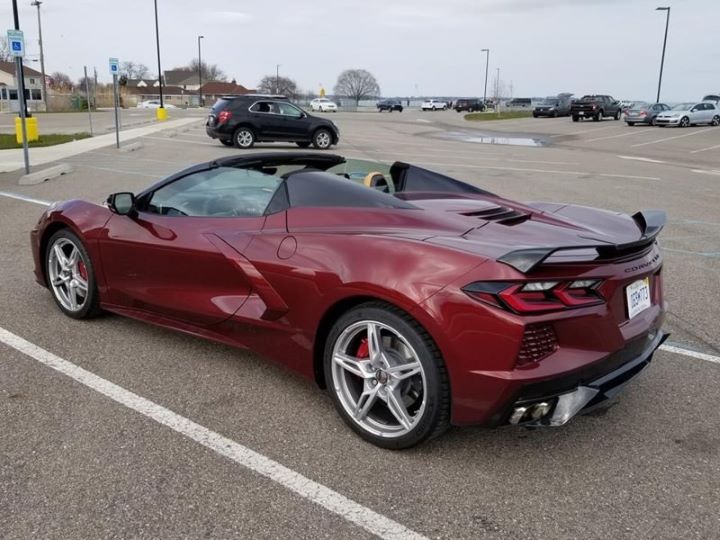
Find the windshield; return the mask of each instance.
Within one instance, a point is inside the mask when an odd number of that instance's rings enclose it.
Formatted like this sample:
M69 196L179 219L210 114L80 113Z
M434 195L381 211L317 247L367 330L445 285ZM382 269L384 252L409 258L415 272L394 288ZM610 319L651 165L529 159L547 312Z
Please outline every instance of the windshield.
M542 100L540 103L541 106L555 106L559 104L559 100L547 99L546 100Z
M630 104L630 107L634 109L639 109L648 108L649 106L649 104L645 102L634 102Z
M674 110L683 111L691 109L694 105L694 103L683 103L673 106L671 110Z

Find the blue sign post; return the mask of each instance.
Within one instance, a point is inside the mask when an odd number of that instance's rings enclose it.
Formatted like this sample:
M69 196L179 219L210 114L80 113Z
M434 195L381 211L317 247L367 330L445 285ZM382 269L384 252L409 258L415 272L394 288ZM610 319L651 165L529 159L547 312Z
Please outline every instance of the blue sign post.
M30 173L26 119L26 105L22 63L22 59L25 55L25 49L24 36L22 31L13 29L7 31L7 39L11 55L15 57L16 69L16 76L18 92L18 102L20 114L25 170L26 174Z
M109 70L113 78L114 104L115 129L116 133L116 147L120 149L119 132L118 103L118 89L119 59L110 57L109 60Z

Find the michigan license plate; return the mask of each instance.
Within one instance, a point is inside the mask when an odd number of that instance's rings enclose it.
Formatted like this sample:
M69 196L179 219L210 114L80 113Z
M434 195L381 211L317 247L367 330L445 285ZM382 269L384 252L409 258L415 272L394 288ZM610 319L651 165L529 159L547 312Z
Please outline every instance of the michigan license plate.
M626 294L628 314L628 318L631 319L643 311L651 306L650 287L649 278L646 278L636 281L626 287Z

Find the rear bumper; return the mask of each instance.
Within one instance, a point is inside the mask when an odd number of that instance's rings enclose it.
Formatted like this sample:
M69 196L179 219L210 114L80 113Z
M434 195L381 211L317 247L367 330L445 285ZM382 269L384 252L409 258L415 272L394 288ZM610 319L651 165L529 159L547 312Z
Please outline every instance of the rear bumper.
M652 117L648 115L644 116L635 116L627 115L623 118L626 122L630 122L638 124L644 123L649 124L651 121Z

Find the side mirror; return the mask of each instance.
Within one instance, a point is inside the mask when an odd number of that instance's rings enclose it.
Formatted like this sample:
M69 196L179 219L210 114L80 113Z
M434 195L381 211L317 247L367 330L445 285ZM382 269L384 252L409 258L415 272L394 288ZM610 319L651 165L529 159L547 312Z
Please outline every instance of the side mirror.
M135 206L135 197L133 193L127 192L120 192L118 193L112 194L108 197L107 202L109 209L113 212L120 215L128 215L134 212Z

